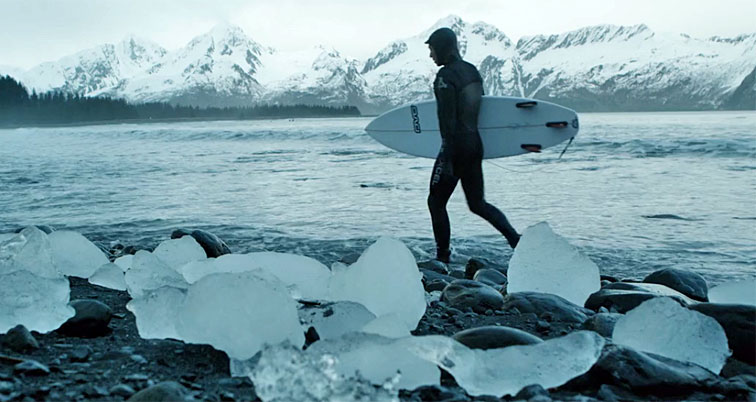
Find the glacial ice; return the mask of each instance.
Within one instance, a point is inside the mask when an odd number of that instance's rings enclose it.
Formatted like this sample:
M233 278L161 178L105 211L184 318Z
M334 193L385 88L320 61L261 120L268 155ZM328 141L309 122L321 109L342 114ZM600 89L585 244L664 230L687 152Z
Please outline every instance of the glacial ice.
M756 279L752 278L746 280L726 282L711 288L708 293L709 301L713 303L732 304L743 304L756 306Z
M165 286L170 286L183 289L187 289L188 285L182 276L163 262L163 261L149 252L140 249L133 258L132 267L124 274L128 292L134 298L140 298L146 290L153 290Z
M308 353L318 355L329 355L335 357L335 371L347 377L353 377L358 374L374 384L380 385L390 381L400 373L395 386L400 389L413 389L425 385L440 385L440 371L434 362L429 361L410 352L402 341L371 334L354 332L346 334L340 338L315 342L307 349Z
M248 373L232 372L234 376L248 374L255 386L255 393L264 401L304 401L309 402L324 401L347 402L357 401L398 402L398 395L390 382L381 387L375 387L367 381L358 377L347 377L337 372L335 358L328 355L315 355L307 351L303 351L287 343L267 347L263 349L258 362Z
M109 262L105 254L95 245L82 235L76 232L61 230L52 232L48 237L51 246L53 262L60 272L67 276L72 276L84 278L88 278L100 267Z
M259 271L232 274L228 273L213 274L204 277L189 287L183 304L178 313L176 328L182 340L193 343L206 343L227 353L230 358L245 360L250 358L262 348L265 343L274 344L288 339L292 344L299 346L304 345L304 332L299 322L296 303L289 295L284 284L272 275Z
M421 280L422 275L419 271L414 257L408 248L399 240L383 237L370 246L359 258L356 262L345 269L333 273L330 283L330 299L352 301L361 303L377 316L395 313L409 330L414 330L426 310L425 293Z
M362 305L358 303L341 301L341 302L326 303L318 306L303 306L298 309L300 320L305 330L311 326L315 328L321 340L328 339L337 338L348 332L358 331L366 324L375 319L375 315L368 310Z
M176 324L179 313L183 307L184 300L186 296L186 290L166 286L145 292L140 298L136 298L129 301L126 307L130 311L135 315L136 320L136 324L140 337L147 339L165 339L169 338L178 340L182 339L176 328Z
M557 387L586 372L594 365L599 358L605 342L603 337L592 331L577 331L559 338L555 338L536 344L484 350L478 349L470 349L451 338L436 335L405 338L399 341L414 354L435 363L451 374L459 385L471 395L494 395L500 397L506 395L514 395L527 385L538 384L545 388Z
M546 222L542 222L528 228L524 231L520 240L509 263L507 293L530 291L554 294L560 296L577 305L583 306L590 295L600 289L600 276L598 266L569 243L562 237L554 233Z
M17 234L11 233L0 233L0 243L4 242L15 236Z
M206 253L193 237L189 236L184 236L180 238L168 240L161 242L153 252L153 254L174 270L177 270L184 265L192 261L199 260L203 260L207 259Z
M55 267L52 257L51 246L48 237L45 233L33 226L29 226L0 244L0 274L7 274L18 271L24 270L43 278L56 279L62 277L62 273Z
M68 305L70 292L69 283L67 279L61 275L57 278L46 278L38 276L28 270L18 270L7 274L0 272L0 333L4 333L19 324L23 325L31 331L37 331L43 333L55 330L75 314L74 309Z
M132 266L134 255L128 254L122 256L115 259L114 263L120 267L124 273Z
M182 267L180 271L189 283L193 283L208 274L221 272L236 273L258 270L266 271L277 277L286 284L292 296L297 299L318 300L327 299L327 291L331 273L326 266L311 258L294 254L267 252L259 252L246 254L227 254L214 259L210 259L192 262Z
M692 362L719 374L730 353L726 335L720 324L712 318L698 312L683 307L675 301L666 297L658 297L644 302L620 318L615 325L612 337L614 343L631 347L641 351L653 353L681 361Z
M110 289L121 290L121 291L126 290L125 273L119 266L114 263L106 263L99 268L89 277L88 281L89 283L105 287Z
M402 321L398 315L392 313L374 319L363 326L360 331L366 333L375 334L390 338L402 338L407 336L411 336L411 332Z

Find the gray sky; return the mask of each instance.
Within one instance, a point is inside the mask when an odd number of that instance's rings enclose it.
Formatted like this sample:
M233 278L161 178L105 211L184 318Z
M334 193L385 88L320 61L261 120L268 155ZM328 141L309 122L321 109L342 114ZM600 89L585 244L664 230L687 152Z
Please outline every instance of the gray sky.
M657 32L687 33L694 37L723 36L727 37L756 32L756 0L532 0L528 1L492 0L310 0L0 0L0 64L26 68L104 43L117 42L129 34L150 39L170 50L183 46L193 37L206 32L219 22L226 21L239 26L256 42L283 50L293 50L320 44L332 46L346 55L360 58L369 57L393 40L415 35L449 14L455 14L470 22L484 21L498 27L515 42L520 36L559 33L589 25L604 24L627 25L644 23Z

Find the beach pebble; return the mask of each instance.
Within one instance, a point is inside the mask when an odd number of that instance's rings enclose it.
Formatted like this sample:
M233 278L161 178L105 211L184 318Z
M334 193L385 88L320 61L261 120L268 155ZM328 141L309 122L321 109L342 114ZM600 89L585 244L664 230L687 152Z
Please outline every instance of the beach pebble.
M91 356L93 352L92 347L85 345L79 345L71 349L69 353L69 359L73 362L86 362Z
M191 231L183 229L177 229L170 235L173 240L188 235L194 238L204 250L208 258L215 258L227 254L232 254L226 243L217 236L209 232L201 230L197 230Z
M708 301L708 287L704 278L699 274L694 272L672 268L667 268L662 270L656 271L648 275L642 282L651 283L664 285L681 293L695 300L704 302Z
M713 318L721 325L724 330L727 337L729 347L733 353L732 357L752 365L756 365L756 306L728 304L706 303L699 303L688 307L692 310L694 310Z
M417 264L418 268L421 269L427 270L438 273L444 275L448 275L449 271L448 266L444 263L440 261L436 260L430 260L426 261L423 261Z
M413 400L426 401L469 401L470 398L460 391L453 388L449 388L442 385L428 385L424 386L421 386L409 392L409 396L406 400L415 401Z
M105 304L96 300L81 299L73 301L69 304L76 310L75 316L66 321L57 331L69 336L91 338L105 335L110 332L108 325L112 317L112 310Z
M516 345L530 345L542 342L542 340L536 336L518 329L504 326L485 326L468 329L458 332L452 337L457 341L472 349L490 349L501 348Z
M529 292L518 292L506 295L502 309L508 311L515 309L523 314L531 313L541 317L548 313L553 321L576 323L583 323L593 312L585 308L576 305L559 296L547 293Z
M22 325L17 325L17 326L9 330L2 340L3 345L14 351L21 353L39 348L39 344L27 328Z
M165 381L149 387L136 393L127 400L130 402L169 402L186 400L187 396L187 391L180 383L173 381Z
M605 337L610 338L617 320L622 317L622 314L614 313L598 313L588 318L582 325L580 329L591 330Z
M13 368L13 372L15 375L36 376L45 376L50 374L50 369L45 365L34 360L27 360L17 364Z
M541 385L536 384L532 384L527 386L523 388L514 396L514 400L523 400L531 402L551 401L550 395L548 391L544 389Z
M502 306L503 300L503 296L495 289L487 285L471 280L459 279L450 283L443 291L441 300L458 309L472 308L477 313L483 313L489 309L497 310Z
M443 291L445 287L449 284L448 282L440 279L435 279L425 284L425 290L428 292L439 291Z
M494 269L485 268L477 271L473 277L473 280L486 284L495 288L507 284L507 277L499 271Z
M31 225L48 235L55 231L56 230L52 227L48 225ZM19 233L25 229L27 227L20 227L15 230L14 233Z

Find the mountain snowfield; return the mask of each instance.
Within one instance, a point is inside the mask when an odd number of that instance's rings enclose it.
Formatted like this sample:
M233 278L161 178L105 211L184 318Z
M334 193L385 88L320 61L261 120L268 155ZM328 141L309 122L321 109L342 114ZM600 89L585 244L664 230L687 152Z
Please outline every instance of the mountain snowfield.
M262 45L247 37L239 27L224 23L193 39L183 48L171 52L147 40L131 37L115 45L107 44L20 72L9 67L0 68L0 73L15 75L24 85L39 92L57 90L88 95L124 98L132 102L161 101L202 106L229 106L261 103L355 105L364 113L378 113L399 105L432 97L432 82L438 67L431 61L425 40L437 27L448 26L457 33L463 58L479 67L488 95L519 96L548 100L583 111L756 109L756 33L730 38L715 37L700 39L684 35L658 34L644 25L626 26L603 25L587 27L557 35L523 37L515 44L499 29L483 22L469 23L456 16L448 16L414 37L392 41L367 60L352 59L332 48L317 46L304 51L284 52Z

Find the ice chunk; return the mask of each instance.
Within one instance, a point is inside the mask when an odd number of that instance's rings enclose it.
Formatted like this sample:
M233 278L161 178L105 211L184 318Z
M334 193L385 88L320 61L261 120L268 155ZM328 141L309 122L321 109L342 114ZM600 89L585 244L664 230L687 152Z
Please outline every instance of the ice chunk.
M59 271L68 276L74 276L84 278L88 278L101 266L109 262L105 254L95 245L82 235L76 232L70 231L54 231L48 237L50 242L53 261Z
M134 255L129 254L121 256L115 259L114 262L117 265L121 268L123 272L126 272L132 266Z
M151 253L143 250L140 250L135 254L131 268L125 274L125 279L129 294L134 298L138 298L142 296L144 291L157 289L164 286L169 286L184 289L189 286L181 275Z
M311 326L315 328L321 340L326 339L337 338L348 332L358 331L367 323L375 319L375 315L369 311L359 303L349 302L334 302L330 303L326 303L316 306L300 306L299 311L300 320L305 329Z
M404 338L400 340L406 348L417 355L435 363L451 374L459 385L471 395L494 395L498 397L515 394L527 385L538 384L545 388L557 387L587 372L598 360L605 342L603 337L591 331L577 331L560 338L555 338L533 345L522 345L493 349L471 349L450 338L436 335Z
M176 328L176 323L179 313L182 309L186 294L186 290L169 287L162 287L157 289L145 292L142 297L129 301L126 307L130 311L135 314L137 327L140 337L147 339L162 339L169 338L181 340L182 339Z
M12 238L17 235L14 233L0 233L0 243L2 243Z
M262 348L265 343L273 344L288 340L295 345L300 346L304 345L304 331L300 325L295 301L290 297L283 284L274 277L259 271L234 274L224 273L208 275L191 285L178 315L176 329L183 340L194 343L206 343L225 352L232 358L243 360L249 359Z
M152 253L159 258L170 267L177 270L184 265L192 261L207 259L206 253L193 237L189 236L184 236L178 239L174 239L163 241Z
M526 229L520 240L509 263L507 293L530 291L554 294L560 296L577 305L583 306L590 295L600 289L600 276L598 266L572 246L562 237L554 233L546 222L542 222Z
M70 292L68 280L61 275L57 278L42 278L24 269L6 274L0 272L0 333L4 333L19 324L24 325L27 329L44 333L57 329L65 322L75 314L74 309L68 305Z
M399 401L397 394L390 383L378 388L358 377L347 377L338 373L335 368L336 360L330 355L313 355L289 344L265 347L262 352L259 361L248 373L255 386L255 393L264 401L341 401L348 402L361 400L366 401Z
M743 304L756 306L756 279L752 278L747 280L727 282L720 284L710 289L708 293L709 301L713 303L732 304Z
M727 358L730 354L727 338L721 325L714 319L698 312L682 307L678 302L666 297L658 297L644 302L619 319L615 325L612 337L614 343L631 347L640 351L649 352L681 361L691 362L704 367L717 374L720 372Z
M414 330L426 310L425 293L421 280L423 276L419 271L415 260L409 249L399 240L383 237L368 248L356 262L343 271L335 272L330 283L330 300L347 300L361 303L377 316L396 313L409 330Z
M113 263L108 263L103 265L89 277L88 282L90 283L108 288L122 291L126 289L125 275L122 269L117 265Z
M214 259L193 262L184 266L180 270L188 282L192 283L209 274L222 272L235 273L262 270L274 275L287 285L292 297L299 299L322 300L327 298L327 289L331 274L330 270L323 264L309 257L285 253L263 252L244 254L227 254Z
M394 314L388 314L374 319L366 324L361 328L361 332L380 335L389 338L401 338L411 336L411 334L409 330L398 315Z
M401 389L413 389L425 385L439 385L440 379L440 372L435 363L411 353L403 342L373 334L359 333L352 332L337 339L323 340L316 342L308 348L307 353L334 356L336 360L335 370L346 377L353 377L358 373L366 379L377 385L383 384L400 374L396 386Z
M30 226L0 244L0 274L9 274L13 272L25 270L32 273L37 276L50 279L57 279L63 277L53 262L51 248L48 236L43 232L34 226Z

